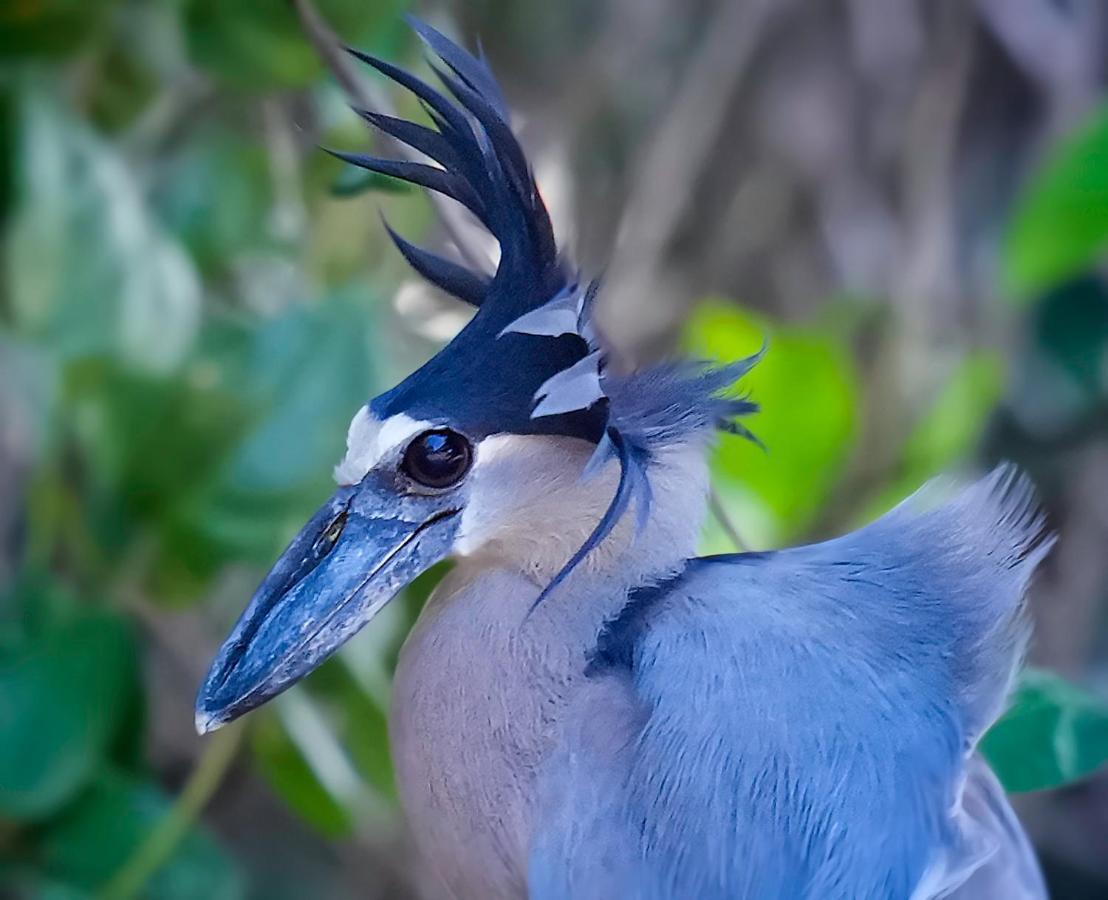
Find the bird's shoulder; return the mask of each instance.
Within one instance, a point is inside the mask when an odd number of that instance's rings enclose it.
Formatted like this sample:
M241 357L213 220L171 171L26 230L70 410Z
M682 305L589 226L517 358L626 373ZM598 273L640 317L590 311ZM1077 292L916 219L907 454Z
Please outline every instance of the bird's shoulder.
M589 662L592 675L625 672L651 703L687 689L702 697L707 689L742 688L740 694L756 701L759 690L753 672L766 687L765 703L821 694L848 707L853 701L849 688L865 689L903 713L950 717L967 746L973 744L1001 710L1028 636L1023 601L1028 579L1052 543L1027 481L1009 467L1003 467L956 493L934 483L864 528L826 542L766 553L744 553L691 559L679 574L633 591L622 609L599 633Z
M975 741L1000 711L1023 648L1022 598L1029 575L1049 545L1026 483L1008 470L1001 470L951 497L936 502L934 488L858 531L825 543L781 551L695 559L670 579L633 591L621 612L599 633L588 670L592 680L620 686L643 710L642 726L615 758L578 751L559 800L567 822L579 822L584 807L612 804L604 829L642 843L633 868L638 896L668 896L666 885L687 886L700 897L765 897L767 884L783 885L781 895L868 898L908 896L937 872L967 872L980 853L965 844L961 820L953 814ZM590 838L611 860L623 850ZM580 835L576 825L559 834Z

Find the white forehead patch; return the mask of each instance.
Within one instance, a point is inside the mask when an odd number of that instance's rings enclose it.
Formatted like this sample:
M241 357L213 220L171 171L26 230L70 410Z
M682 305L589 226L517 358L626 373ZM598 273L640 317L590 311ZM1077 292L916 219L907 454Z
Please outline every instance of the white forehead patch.
M416 434L435 427L434 423L413 419L401 412L383 421L376 418L366 406L362 406L354 416L348 429L346 454L334 470L334 478L340 486L356 485L380 460L385 453Z

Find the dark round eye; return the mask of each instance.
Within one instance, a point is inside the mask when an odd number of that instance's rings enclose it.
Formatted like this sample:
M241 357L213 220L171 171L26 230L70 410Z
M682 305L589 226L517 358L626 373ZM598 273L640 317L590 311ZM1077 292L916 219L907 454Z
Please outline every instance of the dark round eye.
M409 444L404 454L402 468L407 475L419 484L434 488L444 488L458 483L469 469L472 457L472 449L468 440L457 432L447 429L438 429L422 433Z

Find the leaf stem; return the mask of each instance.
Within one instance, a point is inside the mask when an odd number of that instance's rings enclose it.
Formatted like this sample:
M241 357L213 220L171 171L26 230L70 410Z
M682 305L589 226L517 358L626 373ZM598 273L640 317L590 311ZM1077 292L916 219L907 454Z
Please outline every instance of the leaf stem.
M220 730L209 742L174 805L96 895L97 900L129 900L140 895L151 877L168 861L220 784L237 754L245 730L237 723Z

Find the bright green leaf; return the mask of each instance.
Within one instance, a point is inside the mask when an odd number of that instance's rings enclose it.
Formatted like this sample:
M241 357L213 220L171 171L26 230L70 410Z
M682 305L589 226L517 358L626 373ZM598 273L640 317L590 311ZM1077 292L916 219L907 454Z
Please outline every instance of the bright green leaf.
M1003 257L1004 277L1008 289L1019 295L1033 295L1051 287L1095 263L1108 244L1108 107L1102 107L1089 121L1059 146L1031 181L1018 201L1006 238Z
M1001 361L993 354L981 352L966 357L953 373L928 412L912 431L904 448L904 461L907 468L929 474L943 470L971 450L979 438L988 414L999 400L1003 385Z
M728 363L756 352L764 340L769 341L766 355L738 386L762 407L744 422L766 446L766 451L740 438L723 438L713 460L713 470L722 491L740 505L729 509L746 535L757 547L776 544L804 529L820 510L843 467L855 433L858 393L852 364L846 348L833 339L797 328L775 326L735 306L716 303L702 305L691 317L684 336L685 347L695 355Z
M1012 791L1029 791L1059 786L1087 776L1108 762L1108 702L1093 696L1056 675L1040 670L1030 670L1024 675L1011 708L987 734L980 747L1006 789Z
M81 790L106 758L122 726L130 720L137 699L138 679L135 652L130 631L121 619L100 615L83 617L0 653L0 733L9 736L0 742L0 817L35 820L51 813Z

